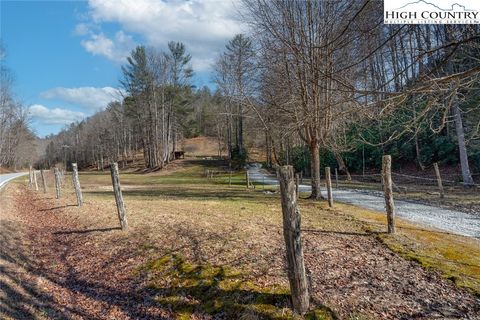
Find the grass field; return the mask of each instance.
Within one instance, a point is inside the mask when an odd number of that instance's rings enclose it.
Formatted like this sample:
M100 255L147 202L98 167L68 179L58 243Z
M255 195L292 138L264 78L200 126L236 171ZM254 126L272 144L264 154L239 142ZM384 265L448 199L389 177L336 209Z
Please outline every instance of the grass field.
M230 187L228 175L217 177L210 181L203 176L204 168L213 169L221 165L221 161L192 160L180 170L172 174L143 175L127 174L122 175L122 183L126 202L140 212L152 212L152 203L138 203L145 201L163 202L157 206L159 212L183 211L177 215L197 214L196 209L204 207L214 217L216 222L228 219L230 223L247 218L258 219L257 215L268 224L281 226L281 217L278 194L264 194L262 186L258 185L256 190L247 190L245 186L244 173L233 175ZM381 234L386 224L385 217L375 212L340 204L333 211L325 208L324 204L315 204L307 200L300 200L303 218L304 228L319 228L323 230L358 232L370 231L380 233L379 237L392 249L411 259L418 261L426 267L434 267L444 272L445 276L470 289L480 295L480 247L478 241L464 237L416 227L405 221L399 222L399 235L394 238ZM96 198L111 198L110 183L110 176L88 173L81 176L83 187L88 190L87 195ZM272 186L267 186L266 190L274 190ZM350 215L356 220L349 220Z
M96 281L112 285L111 277L128 279L145 287L154 302L166 308L178 319L204 319L206 315L246 319L293 319L289 303L289 292L284 262L281 206L278 193L265 191L260 185L255 189L245 189L243 173L233 174L230 186L228 176L206 179L203 173L206 168L213 169L223 165L221 161L188 159L177 164L176 169L147 174L124 172L120 177L130 229L125 232L119 230L109 172L81 172L80 176L85 202L85 207L77 208L70 181L65 183L64 197L53 210L61 210L63 217L77 225L75 230L61 231L70 236L81 236L82 251L85 245L104 257L100 263L93 253L87 258L73 250L71 260L84 260L74 269L80 274L95 274ZM346 205L336 204L334 209L328 209L325 203L301 199L300 205L306 262L310 276L313 310L306 318L317 319L378 319L388 310L392 314L414 315L419 307L414 301L425 299L423 295L435 295L453 305L459 298L452 281L476 294L480 293L480 247L478 241L462 237L416 227L404 221L398 222L398 235L386 235L384 215ZM384 287L383 282L390 283L394 280L398 282L395 289ZM417 284L409 283L407 272L417 279ZM120 268L106 261L120 261ZM394 256L388 248L402 256ZM374 304L370 303L379 297L383 297ZM374 273L377 280L370 280Z

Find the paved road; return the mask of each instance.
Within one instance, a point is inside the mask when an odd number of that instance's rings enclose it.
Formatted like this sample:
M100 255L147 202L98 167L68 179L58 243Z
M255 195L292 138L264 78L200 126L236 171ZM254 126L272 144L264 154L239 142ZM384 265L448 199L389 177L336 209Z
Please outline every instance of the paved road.
M6 185L9 181L21 176L27 175L29 173L27 172L21 172L19 173L14 173L4 174L0 174L0 189L2 189L4 185Z
M420 204L412 202L395 200L396 215L405 219L427 226L443 230L457 234L480 239L480 213L477 215ZM346 203L369 209L383 213L385 212L385 205L382 193L374 194L359 190L333 189L334 201ZM271 185L279 185L276 177L268 174L257 165L253 165L248 168L250 178L254 181ZM308 185L299 185L300 192L309 192L312 188Z

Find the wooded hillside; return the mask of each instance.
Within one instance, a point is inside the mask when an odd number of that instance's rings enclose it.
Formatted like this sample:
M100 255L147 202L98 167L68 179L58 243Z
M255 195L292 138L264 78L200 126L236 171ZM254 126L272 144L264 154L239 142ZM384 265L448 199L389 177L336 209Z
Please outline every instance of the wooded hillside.
M343 173L379 168L382 154L392 154L395 166L415 165L420 170L430 167L435 162L458 167L464 185L471 185L480 168L480 92L478 88L480 65L480 38L478 25L384 25L381 4L376 2L325 1L321 2L286 1L279 2L243 0L243 17L251 27L252 34L239 34L225 44L224 52L218 55L212 75L215 82L215 89L193 87L188 44L169 42L167 52L141 46L136 48L122 67L123 77L120 82L124 95L123 101L109 104L106 109L83 121L71 125L58 134L50 137L45 157L36 166L48 167L58 162L77 162L80 167L94 166L101 168L114 161L124 165L136 152L143 152L145 168L162 168L173 159L173 151L180 150L182 139L202 135L217 138L219 150L230 157L233 167L241 167L248 159L249 148L255 147L264 149L266 165L293 164L296 170L312 176L312 197L319 198L320 166L338 167Z

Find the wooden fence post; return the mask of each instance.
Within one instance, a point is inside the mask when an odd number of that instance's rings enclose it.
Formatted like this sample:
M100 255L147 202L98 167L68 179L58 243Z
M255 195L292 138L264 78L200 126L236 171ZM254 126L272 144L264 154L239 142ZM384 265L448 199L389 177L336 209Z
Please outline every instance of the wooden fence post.
M327 191L327 195L328 203L330 208L333 207L333 195L332 191L331 174L330 167L325 167L325 175Z
M395 209L394 205L392 188L391 167L391 155L384 155L382 161L382 177L384 192L385 201L385 205L387 213L388 233L395 233Z
M78 170L77 163L72 163L72 177L73 183L75 190L77 201L78 206L81 207L83 204L83 198L78 175Z
M29 188L32 188L33 186L33 181L32 170L32 166L29 166Z
M295 193L294 171L292 166L283 166L278 170L279 177L283 218L283 229L286 248L286 252L288 275L292 297L293 312L303 315L309 309L309 297L307 281L304 262L303 252L301 238L301 217L297 205L297 201Z
M59 199L61 196L60 177L60 174L59 169L55 167L54 170L54 178L56 194L56 199Z
M335 173L336 187L338 190L338 171L336 167L335 169Z
M295 186L296 198L298 201L299 197L299 189L300 177L299 173L296 173L295 176Z
M119 221L121 226L122 230L126 230L128 227L125 208L119 179L118 167L118 163L112 163L110 167L111 173L112 183L116 202Z
M250 186L250 179L248 169L247 170L245 174L246 176L246 187L249 188Z
M435 172L436 174L437 180L440 196L440 198L444 198L444 190L441 176L438 164L436 161L433 165L434 165Z
M43 168L41 171L40 169L41 179L42 179L43 191L45 193L47 193L47 188L45 176Z
M33 180L35 188L35 191L38 191L39 190L38 185L37 179L36 172L34 169L32 172L33 176Z

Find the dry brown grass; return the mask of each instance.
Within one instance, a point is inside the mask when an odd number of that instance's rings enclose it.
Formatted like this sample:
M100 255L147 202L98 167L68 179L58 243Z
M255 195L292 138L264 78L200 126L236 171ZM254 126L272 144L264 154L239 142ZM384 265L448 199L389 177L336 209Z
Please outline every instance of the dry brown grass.
M218 140L213 137L206 137L200 136L202 137L197 137L183 140L183 149L187 156L196 157L214 157L219 156L219 147ZM225 150L223 150L223 155L225 155Z
M180 318L211 319L215 315L221 318L292 318L288 304L288 283L285 272L281 209L278 194L264 194L261 189L247 190L242 183L243 175L236 175L230 188L223 179L206 180L202 175L204 167L219 166L219 162L186 160L173 170L149 174L120 173L130 228L126 233L119 230L109 175L89 172L81 173L80 178L84 190L85 206L77 209L70 183L65 183L64 198L54 201L51 194L36 194L29 215L40 225L49 223L52 229L36 229L35 235L42 246L38 250L43 269L61 278L65 289L59 292L66 296L62 301L74 295L83 312L93 316L102 311L104 319L127 319L137 315L153 318L154 313ZM331 318L333 314L342 319L391 319L415 317L426 319L442 314L446 316L471 315L480 309L473 297L433 271L426 271L413 261L407 261L391 252L378 238L396 243L398 238L379 234L374 228L379 220L368 220L357 208L338 205L333 211L323 204L301 199L302 224L306 263L311 284L312 302L324 319ZM48 230L52 238L41 242L42 230ZM56 244L57 255L50 253L52 244ZM139 294L143 303L136 303Z

